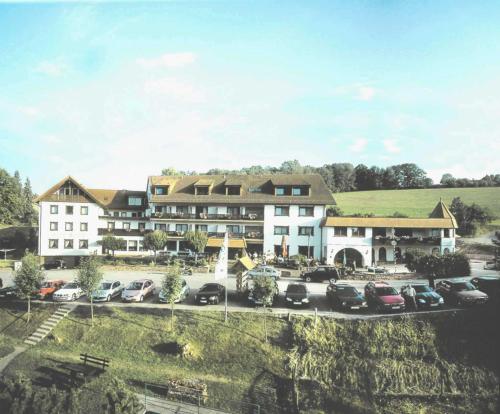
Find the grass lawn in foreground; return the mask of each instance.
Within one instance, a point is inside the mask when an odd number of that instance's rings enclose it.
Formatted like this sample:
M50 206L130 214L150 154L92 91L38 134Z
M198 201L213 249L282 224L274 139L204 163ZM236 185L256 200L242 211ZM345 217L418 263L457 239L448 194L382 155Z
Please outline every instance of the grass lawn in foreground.
M441 197L448 207L454 197L460 197L464 203L469 204L476 203L483 207L487 207L493 215L497 217L495 224L500 226L500 187L487 187L485 188L454 188L432 189L386 190L346 192L333 194L337 204L345 214L361 213L365 214L372 213L379 216L390 216L396 211L412 217L428 217Z
M6 373L11 374L22 372L42 383L58 382L57 377L47 377L46 373L54 372L61 363L78 362L80 352L111 359L109 373L118 377L135 387L138 392L144 391L143 383L165 384L172 379L197 379L207 384L209 397L220 401L220 406L224 408L225 400L241 400L251 398L252 390L261 387L275 387L274 378L284 376L287 322L268 316L267 325L270 342L265 344L263 313L230 314L230 322L225 325L222 312L195 312L179 311L176 316L175 335L170 329L170 309L98 308L94 328L90 326L89 307L81 307L74 311L53 330L54 339L47 339L19 357L9 367ZM188 344L191 356L182 357L173 351L176 344Z

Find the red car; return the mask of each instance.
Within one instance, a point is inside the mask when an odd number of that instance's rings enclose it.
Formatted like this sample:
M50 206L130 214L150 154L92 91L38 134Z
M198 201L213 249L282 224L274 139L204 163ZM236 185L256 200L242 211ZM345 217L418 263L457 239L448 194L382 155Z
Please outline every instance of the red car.
M397 290L386 282L382 281L378 282L369 282L365 287L365 297L369 305L378 312L391 311L405 311L405 300Z
M61 288L66 282L62 280L51 280L44 282L39 290L34 292L34 296L38 298L39 299L46 299L47 297L51 297L53 293Z

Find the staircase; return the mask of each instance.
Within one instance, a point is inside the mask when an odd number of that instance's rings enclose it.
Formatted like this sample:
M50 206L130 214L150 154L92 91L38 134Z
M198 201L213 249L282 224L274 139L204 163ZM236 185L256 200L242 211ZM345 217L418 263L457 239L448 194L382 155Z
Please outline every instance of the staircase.
M59 307L57 311L32 334L29 338L24 341L25 344L30 345L35 345L48 335L56 325L72 311L77 305L71 303L67 303Z

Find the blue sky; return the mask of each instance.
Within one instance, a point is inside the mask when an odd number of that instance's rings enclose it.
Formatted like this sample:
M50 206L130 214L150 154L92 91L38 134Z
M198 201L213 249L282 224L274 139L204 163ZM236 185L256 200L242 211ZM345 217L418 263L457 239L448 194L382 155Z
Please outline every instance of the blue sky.
M0 2L0 167L30 176L35 190L41 192L69 173L90 187L144 189L147 175L159 173L163 167L202 171L212 167L235 168L257 164L278 165L286 159L298 159L304 164L320 165L338 161L382 166L415 161L437 180L446 171L458 176L480 177L487 173L499 173L500 125L500 3L480 1L275 1L65 2Z

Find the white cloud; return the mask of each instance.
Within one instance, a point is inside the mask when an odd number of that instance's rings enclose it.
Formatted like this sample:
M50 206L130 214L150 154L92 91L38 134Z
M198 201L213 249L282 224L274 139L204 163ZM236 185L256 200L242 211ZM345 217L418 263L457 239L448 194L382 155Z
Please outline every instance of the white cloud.
M41 112L39 108L31 106L20 106L22 107L18 107L18 111L22 114L27 116L31 118L38 118L41 114Z
M34 69L35 72L43 74L49 76L54 77L58 77L62 75L67 69L67 65L63 62L57 61L49 62L51 61L43 61L38 64Z
M360 100L365 101L369 101L373 99L376 93L376 91L373 87L361 85L357 87L357 99Z
M192 63L196 60L196 54L189 52L181 52L179 53L173 53L165 54L156 58L147 59L143 58L137 59L137 63L141 66L148 69L165 68L180 68L188 65Z
M401 148L396 144L398 144L397 140L393 139L384 139L383 142L384 147L387 152L395 154L395 153L399 153L401 150Z
M353 152L362 152L366 147L368 143L368 140L363 138L358 138L350 147L349 145L349 150Z
M203 93L193 85L175 78L169 77L168 77L146 81L144 85L144 92L151 95L165 95L175 99L193 103L201 102L204 100Z

